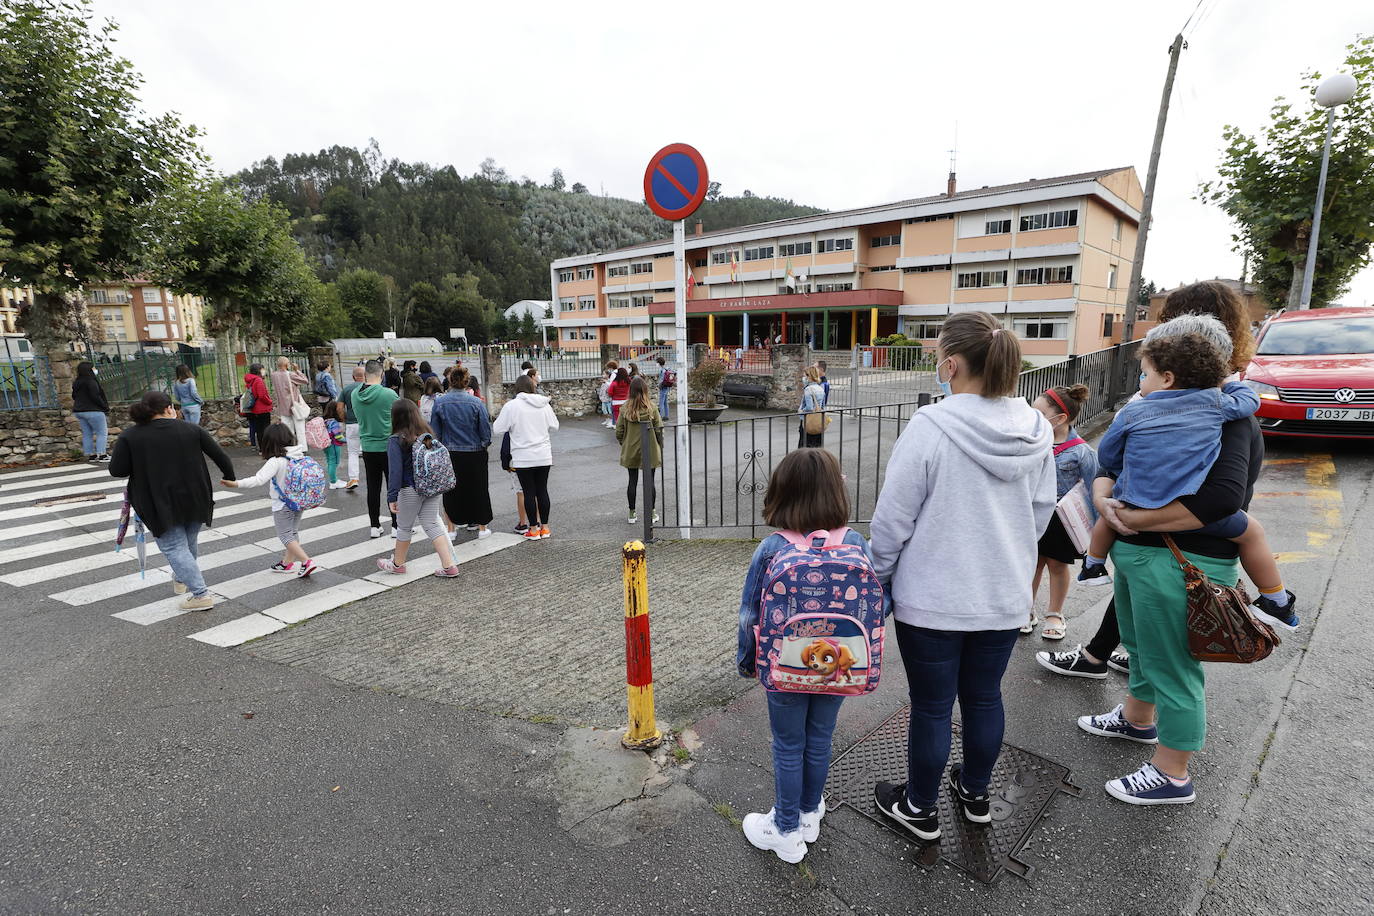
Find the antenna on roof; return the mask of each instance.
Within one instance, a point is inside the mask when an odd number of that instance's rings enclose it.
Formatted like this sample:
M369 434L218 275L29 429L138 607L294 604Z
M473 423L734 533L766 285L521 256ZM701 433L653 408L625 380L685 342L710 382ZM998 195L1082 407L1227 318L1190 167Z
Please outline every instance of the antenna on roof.
M954 132L954 147L947 151L950 155L949 170L947 184L947 197L953 197L956 193L956 175L958 122L956 120Z

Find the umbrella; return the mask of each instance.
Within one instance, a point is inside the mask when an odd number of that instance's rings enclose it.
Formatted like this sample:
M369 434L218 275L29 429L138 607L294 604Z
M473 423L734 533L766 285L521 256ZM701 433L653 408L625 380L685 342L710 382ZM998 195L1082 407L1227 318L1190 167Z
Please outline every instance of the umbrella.
M115 551L121 550L131 522L134 528L136 549L139 562L141 578L146 578L146 563L147 545L146 528L141 519L132 509L127 489L125 490L115 541Z

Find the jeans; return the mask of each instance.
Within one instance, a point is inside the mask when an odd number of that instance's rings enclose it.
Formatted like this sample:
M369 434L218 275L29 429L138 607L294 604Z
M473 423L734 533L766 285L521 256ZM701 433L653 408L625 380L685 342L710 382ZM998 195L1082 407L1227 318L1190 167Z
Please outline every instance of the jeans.
M196 522L167 528L162 535L155 538L158 548L167 559L175 580L187 586L189 592L195 597L204 596L209 591L197 562L198 552L197 540L201 524Z
M548 478L552 466L542 466L527 468L514 468L523 494L528 521L531 527L537 523L545 527L548 523L551 503L548 491Z
M380 527L380 513L382 497L386 490L389 462L387 452L361 452L362 458L366 474L367 506L371 527L375 528ZM396 519L395 514L391 514L392 527L395 531Z
M797 829L801 812L815 811L819 806L828 774L832 750L832 737L843 696L774 692L768 692L767 697L772 739L772 754L775 778L774 820L779 831L785 833Z
M666 421L669 414L669 397L671 389L661 387L659 390L659 402L658 402L660 417Z
M979 794L987 791L1003 738L1004 716L1000 685L1019 631L942 631L896 622L898 642L909 684L911 711L908 745L907 801L914 807L928 808L936 806L950 747L952 708L957 696L960 705L963 742L962 785L968 793Z
M184 420L194 425L199 425L201 414L201 405L197 403L184 403L181 408Z
M359 479L359 456L361 451L360 440L360 429L358 423L347 423L345 427L345 437L346 441L348 480L355 480Z
M105 455L107 447L107 417L103 412L95 411L81 411L74 414L78 421L82 434L83 452L86 456Z

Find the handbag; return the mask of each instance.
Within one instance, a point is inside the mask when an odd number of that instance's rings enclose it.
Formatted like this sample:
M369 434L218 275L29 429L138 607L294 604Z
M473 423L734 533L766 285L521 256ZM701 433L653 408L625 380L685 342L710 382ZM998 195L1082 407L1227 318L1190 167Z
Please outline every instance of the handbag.
M293 400L290 409L290 414L294 419L303 421L309 417L311 413L311 409L297 393L297 399Z
M1183 571L1186 589L1188 646L1191 655L1199 661L1248 664L1267 658L1281 641L1271 627L1252 616L1249 611L1250 601L1244 590L1238 586L1219 585L1210 580L1203 571L1187 560L1171 537L1167 534L1162 537Z
M807 435L818 435L823 434L833 418L822 411L813 411L804 415L804 430Z

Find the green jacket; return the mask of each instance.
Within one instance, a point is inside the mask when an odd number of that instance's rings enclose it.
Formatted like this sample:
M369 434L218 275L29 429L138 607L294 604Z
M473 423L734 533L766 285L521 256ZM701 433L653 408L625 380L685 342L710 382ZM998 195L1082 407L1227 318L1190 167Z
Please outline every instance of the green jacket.
M359 428L360 448L362 452L387 452L387 439L391 436L391 406L398 398L397 394L379 384L364 384L353 391L351 399Z
M641 422L629 420L626 409L622 408L615 430L617 440L621 443L620 463L622 467L638 469L643 467L642 454L642 435ZM663 431L663 422L656 405L650 404L650 420L653 431L649 441L650 452L648 465L653 468L662 467Z

